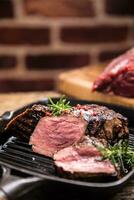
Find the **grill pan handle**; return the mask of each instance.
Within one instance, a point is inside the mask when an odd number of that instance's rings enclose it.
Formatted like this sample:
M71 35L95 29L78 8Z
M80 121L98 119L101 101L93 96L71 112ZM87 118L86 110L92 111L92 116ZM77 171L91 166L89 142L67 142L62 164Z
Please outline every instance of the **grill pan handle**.
M26 193L28 192L35 187L40 184L42 179L38 177L33 177L23 178L17 177L19 176L10 175L10 173L8 173L9 169L5 167L3 167L3 172L4 170L5 176L4 174L0 183L0 200L14 200Z

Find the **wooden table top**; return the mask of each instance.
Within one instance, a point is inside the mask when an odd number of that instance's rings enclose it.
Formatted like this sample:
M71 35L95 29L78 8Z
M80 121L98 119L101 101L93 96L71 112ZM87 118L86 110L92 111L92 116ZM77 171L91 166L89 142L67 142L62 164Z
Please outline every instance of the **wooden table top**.
M15 110L25 105L26 104L36 101L37 101L46 97L58 97L59 95L59 94L53 91L48 91L50 92L46 91L48 92L34 92L18 93L0 93L0 115L4 112L6 111Z
M8 110L14 110L28 103L35 102L33 101L39 100L46 97L50 96L53 97L58 97L60 94L56 92L51 91L49 92L36 92L18 93L0 94L0 114ZM123 190L116 195L115 196L112 200L134 200L134 180L131 180L128 185L123 188ZM43 195L43 190L38 190L38 192L36 191L34 195L31 196L33 197L28 197L29 200L36 200L34 199L43 200L45 195L44 193ZM26 200L26 197L25 198Z

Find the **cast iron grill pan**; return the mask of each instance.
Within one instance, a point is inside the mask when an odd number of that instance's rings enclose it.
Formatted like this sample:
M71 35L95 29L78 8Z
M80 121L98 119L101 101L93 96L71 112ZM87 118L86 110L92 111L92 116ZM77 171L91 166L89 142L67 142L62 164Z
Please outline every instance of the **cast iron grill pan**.
M123 185L127 183L134 174L134 169L121 179L116 181L105 183L81 181L77 180L72 180L61 177L58 176L55 169L54 163L52 159L35 153L32 150L30 145L21 141L14 137L6 138L6 142L1 144L0 155L0 164L6 168L14 169L21 172L26 173L29 177L27 178L17 177L9 176L7 180L3 183L2 183L0 195L3 191L4 197L8 197L11 199L15 199L16 193L20 190L24 189L33 183L35 183L31 185L35 186L37 182L37 184L45 181L52 184L56 183L56 188L59 184L60 188L64 186L69 189L72 188L82 191L82 190L87 191L89 195L92 193L96 196L96 190L98 195L103 194L107 194L114 193L121 189ZM129 120L131 128L130 127L129 145L134 145L134 127L133 129L134 123L133 119L134 113L134 109L131 109L120 106L105 104L108 107L113 109L118 112L125 115ZM46 104L48 102L48 98L38 102L35 102L18 110L14 112L8 112L4 113L1 117L1 132L5 125L15 116L20 113L27 108L25 107L30 107L36 103ZM70 100L72 105L90 103L95 103L105 105L102 103L77 100ZM17 181L20 182L17 187L12 187L13 183ZM58 101L57 97L54 101ZM10 186L6 187L8 186L10 182ZM2 137L1 140L2 142Z
M30 145L26 143L22 142L18 140L14 137L11 137L2 147L0 151L0 162L11 168L17 169L22 168L20 169L24 169L24 171L31 174L36 173L38 174L36 175L43 177L43 175L55 175L55 169L54 164L52 159L44 156L42 156L33 152Z
M46 178L46 176L45 175L53 177L58 177L58 175L55 169L54 163L52 159L48 157L37 154L32 151L31 145L28 144L21 141L14 137L12 137L8 139L8 140L2 147L1 145L0 156L0 163L1 163L8 167L19 170L20 169L29 174L33 175L37 174L40 177ZM132 146L134 143L134 129L130 129L129 142L129 146Z

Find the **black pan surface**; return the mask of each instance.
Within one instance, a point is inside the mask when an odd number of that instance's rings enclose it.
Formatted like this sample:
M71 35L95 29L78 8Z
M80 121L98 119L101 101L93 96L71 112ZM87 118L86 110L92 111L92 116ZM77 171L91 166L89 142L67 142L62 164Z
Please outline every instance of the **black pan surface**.
M89 194L99 195L103 193L105 197L108 194L113 194L122 188L134 175L134 170L131 171L125 176L121 179L116 181L106 182L108 183L102 182L82 181L76 180L72 180L60 177L55 174L47 173L43 173L43 171L41 170L36 170L36 168L39 169L39 165L35 166L35 162L33 160L33 166L31 162L29 167L26 161L24 165L24 162L20 163L19 158L17 163L17 160L7 159L2 156L2 151L0 151L0 164L4 165L9 168L14 169L27 174L30 175L42 178L47 184L47 188L53 188L57 191L61 190L62 187L68 194L68 190L69 191L77 193L86 192ZM130 130L134 129L134 108L128 108L126 107L109 104L107 104L99 102L78 100L73 99L69 99L71 104L71 105L82 104L89 104L93 103L95 104L104 105L118 112L119 112L128 118L129 122L129 127L132 129ZM2 133L5 126L12 118L34 104L41 104L45 105L48 103L48 99L46 98L40 101L36 102L34 102L19 109L15 111L8 111L3 114L0 119L1 120L0 125L0 129L1 135L0 140L2 141L0 145L3 147L3 140L4 138L4 143L10 138L8 138L3 134ZM39 157L39 160L43 158L44 157L37 154L37 157ZM54 97L53 101L57 101L59 99ZM23 148L21 152L23 153ZM42 166L41 164L41 168L42 170ZM6 141L5 140L6 137Z

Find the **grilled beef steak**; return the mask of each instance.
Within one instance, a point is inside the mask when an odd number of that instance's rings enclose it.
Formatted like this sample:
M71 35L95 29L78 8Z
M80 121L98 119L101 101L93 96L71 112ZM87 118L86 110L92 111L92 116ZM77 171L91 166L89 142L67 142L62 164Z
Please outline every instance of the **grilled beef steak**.
M15 136L19 137L25 140L27 140L29 141L30 136L33 132L35 127L40 119L41 118L46 115L49 110L50 109L46 106L42 105L35 105L31 107L33 108L29 108L27 109L23 112L12 119L7 125L5 129L6 132L10 134L11 133Z
M127 120L121 115L103 106L93 105L87 105L83 106L79 105L73 108L70 112L70 114L64 114L57 117L53 116L47 117L46 116L41 119L37 125L30 139L30 144L32 144L33 151L47 156L53 157L53 154L61 149L72 145L80 141L85 134L99 138L108 142L113 143L122 137L128 137Z
M21 139L29 141L29 138L35 152L50 156L54 153L62 148L66 147L80 140L84 134L91 136L101 139L106 142L108 142L112 144L118 141L119 139L128 137L127 119L118 113L103 106L95 105L78 105L72 108L69 114L67 113L62 113L61 116L56 117L52 116L51 110L47 106L39 105L35 105L31 107L33 108L29 108L25 111L17 116L7 124L6 131L8 133L21 138Z
M117 175L115 168L109 160L102 160L101 154L100 153L96 147L93 144L92 138L85 136L82 142L76 145L71 146L63 149L58 152L54 155L55 164L57 167L59 173L69 175L74 178L75 177L89 177L95 175L108 175L106 176L113 175ZM102 145L101 143L97 141L98 145ZM94 142L96 142L96 140L94 137Z
M115 59L108 65L104 71L96 80L93 85L93 91L100 91L106 93L112 93L123 96L130 97L134 97L134 48L129 51Z
M46 117L46 116L41 119L38 123L30 139L30 144L32 144L33 151L48 156L52 157L54 153L64 148L72 145L80 141L84 135L93 136L102 140L106 142L103 143L114 143L121 138L127 138L128 136L127 119L121 115L103 106L93 105L83 105L85 106L78 105L71 110L69 114L63 114L60 116L55 117L55 116Z
M72 145L73 144L81 140L82 137L84 136L87 124L87 122L83 119L80 117L76 117L72 115L62 115L57 117L55 116L47 117L43 117L39 122L36 127L30 139L30 144L32 144L33 151L44 155L52 157L55 152L59 151L59 150Z
M74 107L73 114L78 117L81 116L85 119L84 120L88 122L86 132L87 135L96 137L101 139L105 139L108 143L112 144L118 141L119 139L124 138L128 138L128 124L127 119L120 114L104 106L94 105L96 104L92 104L90 105L76 105L78 106Z

